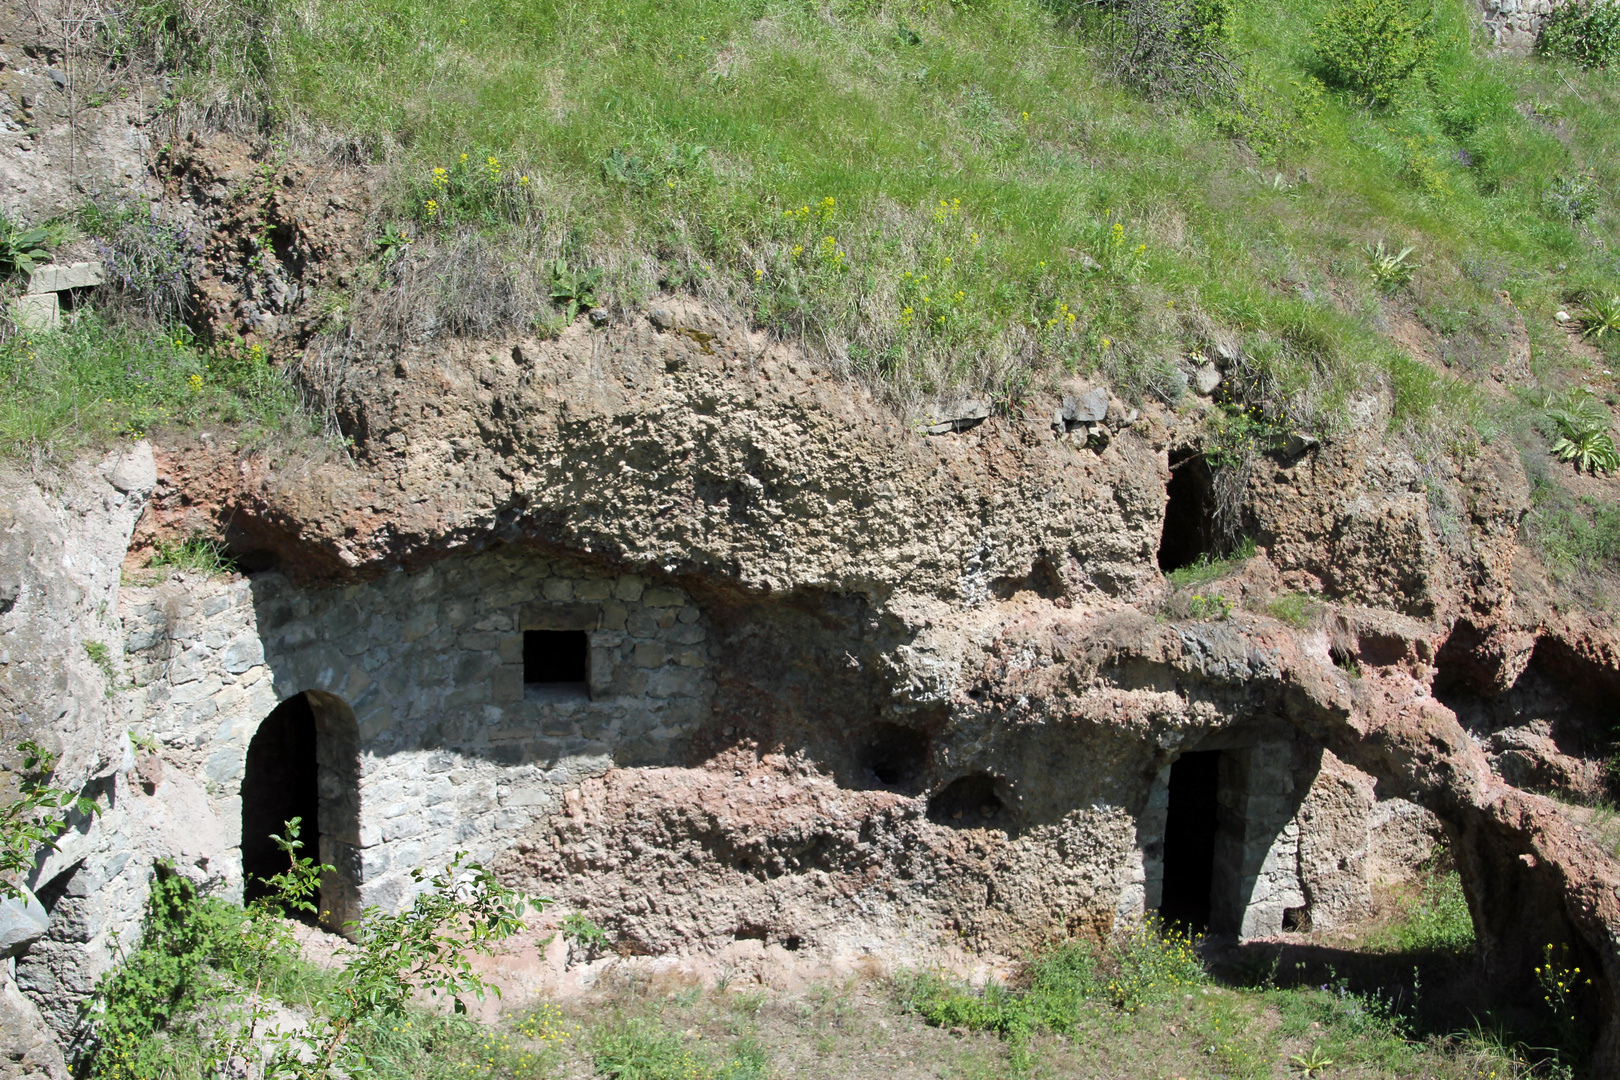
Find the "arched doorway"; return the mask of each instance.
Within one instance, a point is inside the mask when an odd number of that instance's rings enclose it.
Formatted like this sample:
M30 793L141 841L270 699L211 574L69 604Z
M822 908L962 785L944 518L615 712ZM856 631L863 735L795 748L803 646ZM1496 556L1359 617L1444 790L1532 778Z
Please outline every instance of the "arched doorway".
M300 839L304 845L300 854L313 857L320 851L318 768L314 711L306 694L297 694L281 703L258 727L248 749L241 793L242 817L242 860L245 902L263 898L271 892L263 880L288 868L288 859L271 837L282 834L286 822L294 817L301 818Z
M313 689L288 698L265 718L249 745L241 789L244 899L249 901L268 894L263 879L287 869L288 859L271 837L282 834L286 820L300 817L301 854L334 868L322 878L318 902L320 923L336 930L359 914L359 738L352 710L337 696Z

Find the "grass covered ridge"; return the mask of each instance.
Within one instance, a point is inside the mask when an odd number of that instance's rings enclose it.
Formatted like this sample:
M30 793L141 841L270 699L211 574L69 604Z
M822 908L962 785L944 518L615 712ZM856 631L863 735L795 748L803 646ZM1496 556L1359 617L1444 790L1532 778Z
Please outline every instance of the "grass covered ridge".
M396 169L394 218L419 239L408 258L429 261L476 233L507 236L512 249L604 270L598 296L629 307L659 288L688 288L737 305L780 332L799 335L902 398L986 389L1008 402L1051 371L1100 371L1127 393L1176 397L1179 358L1225 342L1241 345L1243 396L1323 431L1342 421L1347 395L1373 383L1391 386L1400 422L1477 412L1467 393L1393 349L1379 331L1391 282L1370 252L1413 249L1401 305L1486 317L1506 290L1523 311L1614 286L1614 270L1584 237L1614 222L1616 99L1612 77L1546 61L1486 57L1464 0L1440 0L1429 23L1434 45L1384 109L1323 81L1319 34L1334 7L1329 1L1240 0L1219 6L1218 38L1238 72L1230 92L1199 105L1146 97L1120 71L1119 20L1085 5L764 0L503 0L473 7L436 0L333 0L292 12L253 0L234 0L234 16L201 21L182 0L165 0L132 10L116 28L180 69L191 98L331 132ZM509 314L514 323L554 320L542 279L535 306Z

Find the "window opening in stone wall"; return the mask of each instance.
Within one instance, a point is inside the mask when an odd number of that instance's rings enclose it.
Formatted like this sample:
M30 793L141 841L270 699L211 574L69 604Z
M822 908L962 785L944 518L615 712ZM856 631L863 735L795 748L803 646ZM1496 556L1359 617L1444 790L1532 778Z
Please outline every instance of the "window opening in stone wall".
M242 855L245 900L252 901L272 893L261 880L288 869L288 858L270 837L283 834L285 822L294 817L300 818L301 855L316 859L320 852L317 741L315 715L307 696L301 693L284 701L261 723L249 746L241 792L242 814Z
M1163 889L1160 913L1166 923L1177 923L1197 931L1207 928L1210 920L1217 826L1220 751L1184 753L1172 766L1169 782L1169 801L1164 838Z
M580 631L529 630L523 632L523 653L524 681L525 685L575 686L583 690L587 682L588 643L586 632Z
M1167 486L1167 502L1157 563L1162 571L1167 572L1194 564L1202 557L1215 554L1214 503L1213 476L1203 457L1193 450L1175 452L1170 455L1171 478Z

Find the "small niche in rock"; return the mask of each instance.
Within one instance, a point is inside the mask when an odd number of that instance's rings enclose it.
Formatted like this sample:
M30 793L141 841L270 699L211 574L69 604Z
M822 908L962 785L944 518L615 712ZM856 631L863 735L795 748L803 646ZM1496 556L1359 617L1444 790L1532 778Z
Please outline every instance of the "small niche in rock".
M1061 576L1050 560L1043 555L1033 561L1029 573L1021 577L1005 577L994 579L991 585L992 594L1002 600L1010 599L1020 593L1029 592L1045 600L1054 601L1067 597L1067 589Z
M281 570L282 560L277 552L262 547L240 551L230 549L230 559L235 568L244 575L250 575Z
M523 664L525 689L541 692L587 693L588 642L586 632L579 631L527 630L523 632Z
M978 773L959 777L928 800L927 817L937 824L955 828L1006 828L1008 815L1003 801L997 793L997 779L987 774Z
M1180 450L1170 454L1171 478L1167 486L1167 501L1157 563L1162 571L1168 572L1194 564L1206 555L1213 556L1216 552L1214 524L1215 499L1212 473L1202 455L1195 450Z
M894 724L876 724L861 761L868 782L878 787L908 794L915 794L922 786L929 748L928 735L923 731Z
M1544 636L1537 643L1523 672L1504 692L1495 687L1495 663L1500 661L1486 647L1486 637L1470 624L1460 621L1435 658L1434 698L1454 711L1465 728L1487 733L1542 721L1551 725L1554 738L1575 753L1607 742L1612 701L1620 698L1620 676L1584 658L1556 640Z
M1283 912L1282 925L1282 931L1301 933L1311 931L1312 925L1309 906L1286 907Z
M783 939L781 943L784 949L788 951L798 951L802 945L802 939L797 935L790 935Z

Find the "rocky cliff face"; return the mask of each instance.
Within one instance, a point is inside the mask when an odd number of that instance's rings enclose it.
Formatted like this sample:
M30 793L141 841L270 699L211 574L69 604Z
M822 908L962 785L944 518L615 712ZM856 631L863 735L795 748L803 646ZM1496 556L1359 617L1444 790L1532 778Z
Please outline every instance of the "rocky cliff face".
M17 964L17 982L64 1033L119 934L135 927L154 860L167 861L214 890L241 895L259 795L298 763L264 731L296 732L323 857L338 867L325 899L342 913L408 898L408 870L468 849L512 880L588 912L626 953L715 952L923 958L962 948L1010 950L1056 933L1096 935L1183 898L1173 819L1180 763L1205 762L1213 867L1203 898L1216 929L1250 935L1356 917L1403 836L1433 826L1451 838L1491 977L1522 984L1545 942L1567 941L1602 982L1587 1007L1604 1022L1601 1067L1620 1070L1612 988L1620 985L1620 867L1545 795L1593 790L1620 658L1604 615L1559 609L1517 539L1529 492L1519 460L1497 447L1459 465L1386 437L1385 404L1369 394L1349 435L1258 459L1237 513L1258 554L1195 598L1171 590L1160 565L1209 551L1212 497L1197 478L1201 405L1132 407L1102 393L1097 419L1064 423L1062 402L1101 388L1059 384L998 415L903 415L795 349L682 297L661 296L649 311L570 329L554 342L523 335L316 343L298 376L330 409L348 444L323 456L235 449L210 436L151 452L141 443L63 472L8 475L0 508L0 682L11 744L30 735L63 752L59 778L103 802L29 878L48 918ZM230 159L191 143L174 154L176 185L217 212L212 242L221 253L269 212L295 261L334 276L358 249L358 214L325 179L295 178L270 201L246 196ZM308 340L299 280L220 273L203 281L209 323ZM246 573L227 578L139 573L157 540L217 535Z
M1422 463L1384 431L1374 398L1356 436L1260 460L1241 511L1260 553L1220 588L1233 610L1196 619L1169 593L1158 563L1173 469L1198 443L1197 414L1110 403L1107 441L1053 427L1055 399L933 436L799 354L673 296L655 317L570 330L557 343L519 337L358 353L328 378L353 459L303 463L194 446L161 452L156 492L134 540L132 564L156 537L215 531L255 574L243 617L271 678L247 701L223 682L192 699L183 724L159 695L137 704L173 773L203 775L213 817L235 843L238 787L253 729L275 702L309 689L342 699L356 714L358 813L352 886L383 901L388 871L460 843L495 858L506 876L586 909L631 953L740 948L917 957L958 942L1004 950L1054 932L1100 933L1166 899L1165 792L1183 755L1219 754L1227 907L1209 914L1238 932L1274 932L1303 909L1324 925L1364 907L1379 822L1425 806L1453 839L1487 963L1502 979L1522 979L1544 940L1568 940L1613 984L1614 864L1546 799L1531 792L1590 785L1594 704L1617 670L1612 635L1597 617L1554 612L1516 540L1528 490L1516 459L1495 449L1461 466ZM520 637L532 629L590 635L589 698L563 705L525 684ZM467 692L425 711L388 687L414 634L483 656L446 677ZM697 671L693 701L649 743L638 718L665 708L678 670ZM1329 597L1303 626L1266 613L1291 591ZM645 589L668 590L693 621L638 608ZM658 639L663 619L701 629L685 646Z

